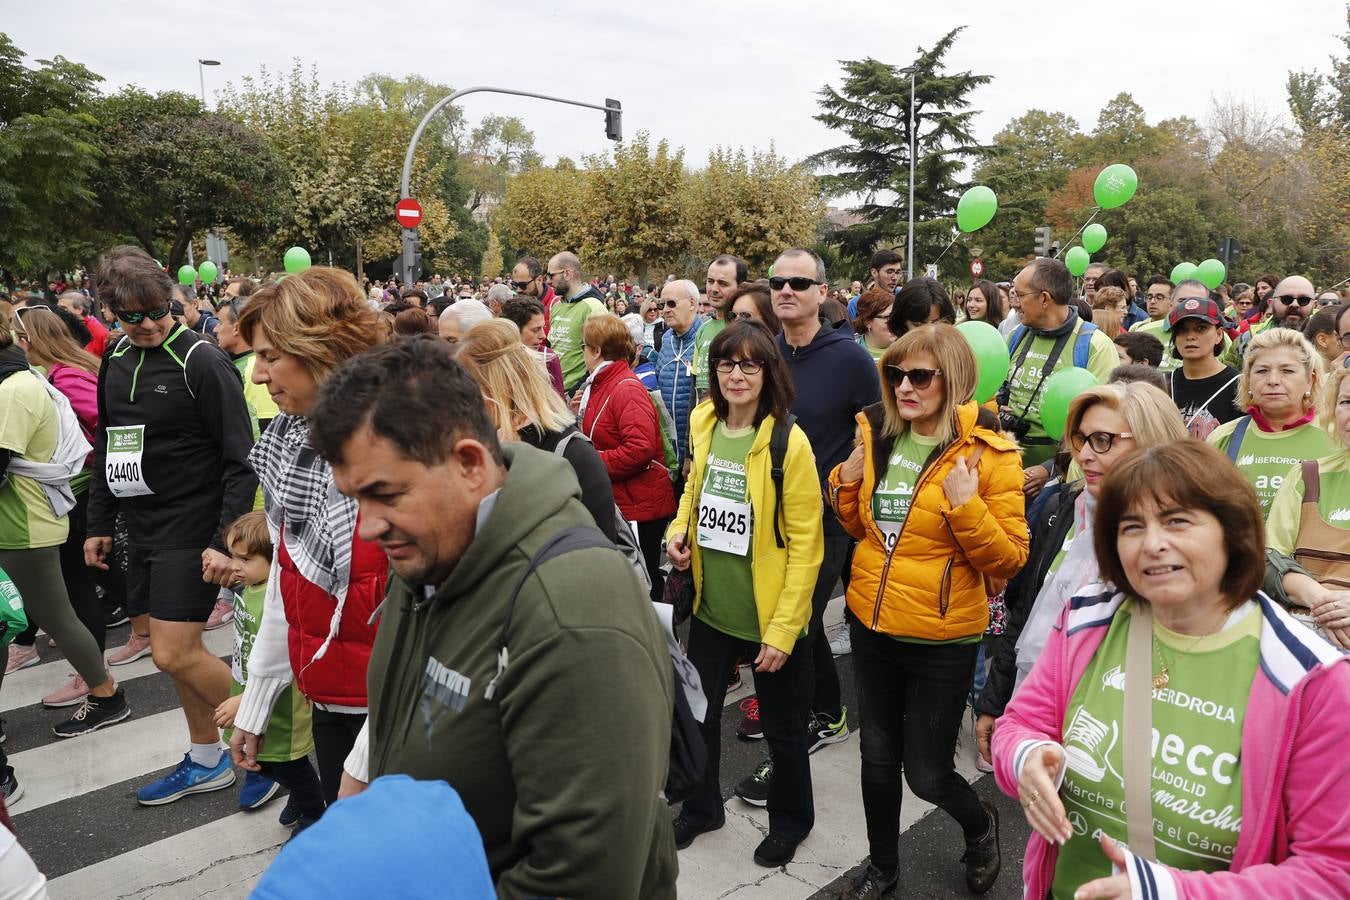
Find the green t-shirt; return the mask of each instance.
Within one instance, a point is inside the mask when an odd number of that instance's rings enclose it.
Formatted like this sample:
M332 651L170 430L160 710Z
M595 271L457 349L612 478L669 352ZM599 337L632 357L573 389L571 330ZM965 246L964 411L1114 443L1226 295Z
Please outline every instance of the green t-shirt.
M1160 671L1163 661L1170 663L1167 687L1152 690L1152 815L1158 863L1190 871L1228 870L1242 822L1241 767L1242 730L1250 687L1258 666L1262 616L1250 600L1231 615L1222 631L1200 639L1166 630L1155 619L1153 673ZM1097 842L1101 832L1123 845L1127 840L1122 772L1124 675L1132 599L1115 615L1105 638L1081 677L1066 708L1063 729L1067 771L1060 792L1073 834L1059 852L1052 890L1054 898L1069 898L1085 882L1110 875L1111 865Z
M19 371L0 381L0 447L17 458L44 463L50 462L59 440L59 424L55 405L37 375L30 371ZM0 549L33 549L57 546L65 542L68 534L68 517L55 515L40 484L36 480L10 472L0 485Z
M913 492L922 473L925 461L939 442L938 438L916 434L912 428L907 428L894 442L885 475L875 488L872 498L872 516L885 538L887 551L892 550L899 538L911 503Z
M258 753L259 761L284 762L305 757L314 750L312 734L312 707L292 682L278 697L268 722L263 750ZM247 677L247 661L261 624L266 585L247 586L241 596L236 596L234 607L235 642L230 696L242 695ZM224 729L224 740L228 742L233 729Z
M1025 419L1030 426L1027 439L1045 441L1048 437L1041 423L1040 406L1043 392L1042 371L1056 342L1056 338L1036 336L1032 338L1024 363L1017 365L1028 337L1025 333L1021 336L1023 342L1014 348L1011 332L1008 337L1013 367L1009 376L1009 405L1015 417L1022 418L1025 409ZM1090 337L1087 369L1102 383L1106 383L1119 361L1113 341L1098 329ZM1023 443L1022 454L1024 468L1042 463L1054 455L1057 448L1054 443ZM1083 323L1079 322L1069 336L1055 364L1054 371L1074 367L1074 348Z
M593 297L586 296L576 301L559 300L553 305L550 315L549 339L551 347L558 354L563 375L563 383L566 390L572 391L587 375L582 347L582 330L587 320L592 316L606 313L605 307Z
M762 641L752 579L752 552L749 548L744 555L712 549L700 543L702 568L701 600L696 615L707 625L733 637L756 643ZM717 515L704 501L705 495L749 506L746 460L758 433L754 426L731 431L720 421L714 430L699 499L698 521L700 531L711 515ZM743 532L748 544L752 538L753 523L747 512Z
M1295 465L1287 474L1271 505L1266 521L1267 547L1291 556L1298 540L1305 489L1300 465ZM1331 456L1318 459L1320 495L1318 501L1318 513L1327 524L1350 531L1350 451L1341 451Z
M266 422L276 418L280 412L265 385L256 384L251 380L256 363L256 355L251 351L234 359L233 361L242 378L245 400L255 421Z
M1273 433L1262 432L1253 421L1247 428L1236 461L1238 469L1255 488L1264 516L1269 514L1273 500L1291 469L1306 459L1315 459L1332 454L1338 449L1326 432L1315 423L1308 423L1289 430ZM1215 428L1206 441L1226 453L1234 430L1243 419L1239 418Z
M692 369L696 377L696 385L697 401L704 399L710 389L709 349L714 338L726 328L727 322L720 318L707 320L695 335L694 343Z
M869 353L874 362L879 363L887 348L877 348L871 345L869 341L866 339L866 335L860 335L857 340Z

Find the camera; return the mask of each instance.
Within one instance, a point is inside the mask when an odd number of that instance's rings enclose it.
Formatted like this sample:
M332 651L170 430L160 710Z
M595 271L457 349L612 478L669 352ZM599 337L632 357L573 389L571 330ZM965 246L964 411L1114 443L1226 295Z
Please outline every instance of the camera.
M1009 411L1001 409L998 415L1001 429L1012 436L1020 442L1024 441L1032 425L1025 419L1014 415Z

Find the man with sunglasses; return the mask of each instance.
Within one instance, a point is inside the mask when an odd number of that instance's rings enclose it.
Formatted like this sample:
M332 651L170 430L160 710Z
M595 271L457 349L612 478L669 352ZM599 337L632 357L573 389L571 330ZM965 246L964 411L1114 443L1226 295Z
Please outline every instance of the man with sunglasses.
M525 256L520 258L513 268L509 284L515 293L538 300L543 307L545 316L544 325L546 335L550 320L551 309L556 299L556 295L544 272L544 268L538 259L532 256Z
M559 356L563 371L564 388L570 396L585 379L588 374L585 364L581 336L585 322L592 316L607 314L604 294L583 279L581 265L575 254L565 251L550 258L546 277L557 297L549 316L549 343Z
M673 438L680 463L680 476L675 481L676 495L681 494L689 450L689 415L697 402L695 391L696 376L694 366L696 338L708 321L698 313L699 293L697 285L688 278L664 282L658 296L658 307L665 326L654 361L654 365L663 401L676 426Z
M748 268L745 261L735 255L723 254L714 259L707 268L704 297L706 310L700 309L701 313L709 317L696 335L694 353L694 370L696 378L696 403L707 397L709 389L709 376L708 353L712 340L725 329L730 313L728 297L748 279Z
M1261 321L1254 324L1223 354L1222 361L1234 369L1241 370L1243 357L1253 337L1273 327L1287 328L1301 332L1307 320L1316 310L1315 298L1316 294L1312 282L1303 276L1291 275L1280 280L1267 299L1267 315Z
M236 779L214 723L215 708L229 696L230 668L206 649L201 636L217 599L217 587L230 583L232 564L222 539L223 528L252 508L258 481L247 459L256 437L239 372L223 350L170 317L171 278L141 249L121 245L110 250L98 268L97 295L114 310L124 334L103 361L98 384L99 425L95 434L85 559L87 565L107 569L117 513L124 515L128 534L128 605L142 614L132 622L140 635L148 632L156 665L171 676L188 723L191 749L171 774L138 790L138 800L145 805L167 804L188 794L224 789Z

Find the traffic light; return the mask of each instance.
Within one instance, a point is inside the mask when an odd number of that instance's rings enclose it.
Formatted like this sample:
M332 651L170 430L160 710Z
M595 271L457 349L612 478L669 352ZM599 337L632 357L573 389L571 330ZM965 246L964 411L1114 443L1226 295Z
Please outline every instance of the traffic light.
M618 142L622 140L622 113L620 101L607 97L605 101L606 111L606 137L610 140Z
M1051 238L1052 232L1050 227L1042 226L1035 229L1036 240L1035 251L1037 257L1045 257L1051 255Z

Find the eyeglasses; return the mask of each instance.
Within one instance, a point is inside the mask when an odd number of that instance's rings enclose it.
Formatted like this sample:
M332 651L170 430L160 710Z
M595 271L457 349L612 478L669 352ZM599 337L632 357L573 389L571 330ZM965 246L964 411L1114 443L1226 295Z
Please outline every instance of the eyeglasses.
M681 303L685 301L678 299L671 299L660 302L659 306L665 309L674 309Z
M730 314L730 320L747 321L754 319L753 313L743 311L742 312ZM1346 337L1350 338L1350 336Z
M1342 348L1346 349L1350 349L1350 332L1344 333L1339 336L1339 343Z
M114 315L119 319L128 324L133 325L139 324L147 317L157 322L168 315L171 308L167 302L160 307L146 311L133 311L115 310Z
M719 359L714 361L714 367L718 374L727 375L731 374L734 369L739 367L740 371L746 375L755 375L762 371L764 364L763 360L751 359L736 360L728 359Z
M513 280L509 282L511 287L517 292L521 292L527 289L533 281L517 281Z
M548 272L547 275L549 279L553 279L562 275L566 274L568 270L560 270L552 272Z
M1305 307L1314 302L1314 298L1310 296L1292 295L1281 295L1274 298L1285 305L1297 305L1301 307Z
M791 277L773 276L768 279L771 290L778 291L788 286L794 291L807 291L810 287L824 284L821 281L803 276Z
M1044 293L1044 291L1038 291L1020 292L1013 288L1009 288L1009 295L1011 299L1024 301L1039 294Z
M1075 432L1069 439L1075 451L1081 452L1085 444L1090 445L1095 452L1101 454L1109 453L1117 439L1133 439L1133 434L1128 432L1122 433L1096 432L1086 435L1081 432Z
M924 390L930 385L934 377L943 373L941 369L916 368L907 370L895 365L887 365L884 370L888 380L893 386L898 387L908 378L910 385L917 390Z
M1169 294L1165 292L1160 293L1149 293L1145 295L1147 300L1166 300L1169 298Z

